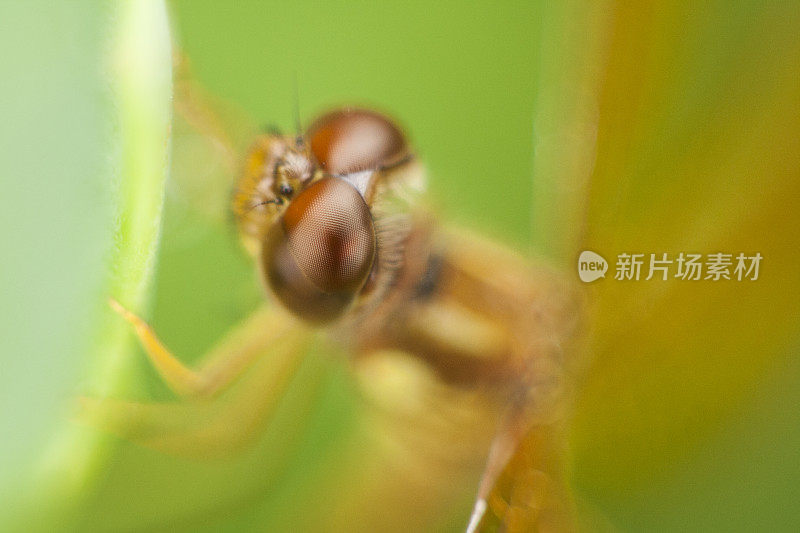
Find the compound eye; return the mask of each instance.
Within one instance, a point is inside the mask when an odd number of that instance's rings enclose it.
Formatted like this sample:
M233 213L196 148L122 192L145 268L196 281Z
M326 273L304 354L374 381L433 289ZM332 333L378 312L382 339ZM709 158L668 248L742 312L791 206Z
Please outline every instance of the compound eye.
M291 311L307 321L319 323L329 322L344 313L365 283L373 264L376 244L374 226L368 207L354 187L339 178L324 178L303 191L290 203L281 219L276 222L267 234L262 251L262 265L267 284L280 301Z
M329 173L339 175L366 170L372 170L393 165L401 161L407 155L407 145L402 132L386 117L376 112L359 109L347 109L332 112L319 118L309 129L308 135L312 152L321 166Z

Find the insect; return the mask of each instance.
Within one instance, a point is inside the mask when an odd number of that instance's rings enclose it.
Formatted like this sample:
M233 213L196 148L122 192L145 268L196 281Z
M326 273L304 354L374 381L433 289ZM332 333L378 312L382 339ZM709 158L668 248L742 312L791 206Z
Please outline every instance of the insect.
M116 400L84 398L84 411L100 426L132 440L166 452L204 457L241 448L269 418L305 353L313 331L345 350L376 402L384 407L394 422L382 425L395 443L424 464L442 463L442 456L455 463L449 474L483 472L474 488L476 504L467 529L477 531L494 522L512 531L542 528L573 529L572 505L561 472L561 424L567 403L570 348L579 324L580 300L569 283L543 265L533 265L498 244L443 225L425 205L425 171L400 127L381 112L360 108L341 108L321 115L298 135L262 134L252 142L233 196L232 207L239 232L273 304L258 310L216 348L199 370L186 366L164 346L148 324L114 300L111 306L133 326L150 360L169 387L186 401L176 404L142 404ZM216 401L247 374L248 382L232 401ZM398 380L400 401L386 401L384 383ZM409 411L408 395L417 407Z

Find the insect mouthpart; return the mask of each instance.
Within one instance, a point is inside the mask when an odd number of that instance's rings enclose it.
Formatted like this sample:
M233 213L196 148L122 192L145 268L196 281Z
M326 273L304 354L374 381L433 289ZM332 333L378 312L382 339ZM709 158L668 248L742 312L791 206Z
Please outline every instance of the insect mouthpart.
M279 198L270 199L261 201L252 205L248 210L249 211L268 204L282 205L284 202L282 198L278 197Z

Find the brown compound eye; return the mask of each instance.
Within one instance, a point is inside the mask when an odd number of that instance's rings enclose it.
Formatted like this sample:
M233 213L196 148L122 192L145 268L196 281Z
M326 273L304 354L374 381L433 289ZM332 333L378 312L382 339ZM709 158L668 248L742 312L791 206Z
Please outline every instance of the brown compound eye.
M303 319L317 323L329 322L343 314L363 286L372 268L376 245L374 226L368 207L359 193L352 185L338 178L329 178L320 180L301 192L289 205L281 219L276 222L267 234L262 251L262 265L267 284L280 301L291 311Z
M407 154L407 145L402 132L386 117L376 112L358 109L347 109L332 112L319 118L309 129L308 135L312 152L319 163L327 172L339 175L391 166L400 162Z

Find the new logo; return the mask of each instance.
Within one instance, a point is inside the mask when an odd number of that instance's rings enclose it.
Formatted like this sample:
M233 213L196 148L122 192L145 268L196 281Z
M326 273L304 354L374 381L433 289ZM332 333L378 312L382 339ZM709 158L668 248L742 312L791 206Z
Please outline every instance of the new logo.
M587 283L592 282L600 278L604 278L608 268L608 263L603 257L596 253L588 250L581 253L578 260L578 274L581 280Z

